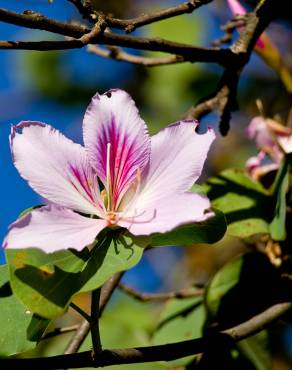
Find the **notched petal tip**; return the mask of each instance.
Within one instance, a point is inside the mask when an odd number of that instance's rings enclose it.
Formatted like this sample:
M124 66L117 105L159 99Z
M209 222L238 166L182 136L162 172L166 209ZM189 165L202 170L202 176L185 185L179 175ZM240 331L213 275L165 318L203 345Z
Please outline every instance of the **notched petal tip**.
M11 224L7 235L3 243L3 248L10 249L31 248L29 247L39 248L48 253L64 249L72 248L77 250L81 250L94 242L95 238L106 226L106 221L99 219L93 219L79 215L79 214L63 207L50 204L33 210Z
M149 161L150 151L150 139L147 127L144 121L141 117L134 101L128 93L123 90L117 89L112 89L101 95L96 94L92 99L90 104L85 113L83 124L84 143L88 153L90 162L104 186L114 199L113 204L117 205L126 191L135 179L136 175L138 169L143 170Z
M14 125L12 123L9 137L9 141L10 149L11 153L13 162L15 161L15 157L13 151L13 142L17 134L21 135L24 128L26 128L32 126L37 126L44 127L48 125L44 123L39 121L20 121L18 124Z

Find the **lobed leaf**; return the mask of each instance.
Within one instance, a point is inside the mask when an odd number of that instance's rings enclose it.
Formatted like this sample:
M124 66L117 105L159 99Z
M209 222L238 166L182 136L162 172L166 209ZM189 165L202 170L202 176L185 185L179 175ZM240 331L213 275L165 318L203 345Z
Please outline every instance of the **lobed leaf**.
M73 297L77 293L90 291L99 287L114 274L119 271L127 270L139 262L143 253L143 248L136 245L127 237L120 235L118 238L108 239L100 245L95 247L90 251L86 248L79 252L72 250L66 250L48 254L39 249L34 248L20 249L11 249L6 251L7 258L9 265L11 286L15 294L28 309L41 316L48 318L52 318L60 315L64 313Z
M1 327L0 350L0 356L8 356L20 353L31 349L35 347L41 336L49 324L48 320L42 318L32 314L12 293L9 282L9 274L7 265L2 265L0 268L0 313Z

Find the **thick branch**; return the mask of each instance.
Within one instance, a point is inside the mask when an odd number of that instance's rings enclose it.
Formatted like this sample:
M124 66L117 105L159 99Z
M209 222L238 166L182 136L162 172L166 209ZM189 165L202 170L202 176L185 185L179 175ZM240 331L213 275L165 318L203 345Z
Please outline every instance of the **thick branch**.
M0 365L11 370L22 368L40 368L44 370L60 368L102 367L121 364L141 363L157 361L169 361L180 358L204 352L210 346L210 342L224 341L235 342L246 338L257 333L266 327L286 313L292 308L292 302L283 302L275 305L245 322L232 328L207 337L174 343L154 346L134 348L105 350L100 353L94 361L91 351L76 353L69 355L63 355L44 358L20 359L6 358L8 359L0 359Z
M226 67L233 65L238 56L229 49L209 48L203 48L158 38L137 37L117 34L108 31L101 33L90 39L90 43L128 47L135 49L163 52L183 56L185 61L218 63ZM26 14L20 14L0 9L0 21L35 29L40 29L66 36L73 37L78 39L62 41L0 41L0 49L11 49L34 50L42 51L81 48L86 44L81 41L84 34L88 34L91 30L81 25L64 23L55 21L36 13ZM104 20L104 28L108 20Z
M127 285L120 283L119 283L118 287L125 293L140 301L144 302L155 301L168 300L166 299L177 298L177 299L184 298L202 296L204 290L201 289L189 288L178 291L169 292L165 293L141 293L132 288L127 286Z

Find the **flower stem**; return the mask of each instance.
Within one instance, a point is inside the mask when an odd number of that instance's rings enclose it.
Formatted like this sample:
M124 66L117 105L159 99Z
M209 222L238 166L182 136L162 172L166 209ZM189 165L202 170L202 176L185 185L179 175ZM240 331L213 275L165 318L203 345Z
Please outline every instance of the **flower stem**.
M91 336L93 348L93 357L96 358L96 356L100 353L102 349L100 337L99 324L99 305L101 288L92 291L91 296L91 319L90 324Z

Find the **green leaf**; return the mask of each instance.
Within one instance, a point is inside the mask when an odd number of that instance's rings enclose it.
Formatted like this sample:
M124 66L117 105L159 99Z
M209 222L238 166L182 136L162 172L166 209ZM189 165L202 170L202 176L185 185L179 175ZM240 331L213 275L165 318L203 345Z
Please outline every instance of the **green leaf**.
M43 317L50 318L63 314L66 310L74 295L78 293L90 291L99 287L114 274L119 271L127 270L139 262L142 256L143 248L136 246L127 236L121 235L112 239L107 239L98 246L96 246L90 251L86 248L79 252L72 250L66 250L48 254L39 249L34 248L20 249L11 249L6 251L7 258L9 265L11 286L16 296L22 301L25 306L33 312Z
M202 297L192 297L194 298L176 299L168 301L162 313L160 322L153 338L154 344L165 344L171 342L182 341L201 337L202 331L206 316L205 308L202 304ZM194 358L194 356L189 356L187 357L170 362L171 367L184 366L191 362Z
M208 196L211 200L213 207L218 209L225 214L227 222L227 234L239 237L248 237L260 233L270 233L269 225L272 220L274 212L274 203L270 194L260 183L252 180L244 171L235 169L229 169L224 171L217 176L207 181L206 190Z
M228 291L232 289L238 283L240 279L240 275L243 262L243 258L238 258L225 265L222 269L217 272L211 281L206 291L206 301L209 313L213 316L216 316L220 306L222 298L226 295Z
M278 271L264 254L259 252L249 252L232 260L222 267L214 276L208 284L205 294L205 301L209 316L208 318L211 322L215 321L220 328L229 328L247 320L253 316L263 311L267 308L285 299L286 289L285 284Z
M50 321L35 316L24 307L12 293L9 283L9 275L7 265L2 265L0 268L0 313L1 327L0 350L0 356L7 356L12 355L26 351L35 347L37 342L45 330L49 322Z
M220 240L224 235L226 231L226 223L224 214L218 210L214 210L215 216L210 218L204 222L200 222L189 225L182 226L167 233L163 234L154 234L149 237L149 244L154 247L158 246L181 245L190 245L198 243L206 243L211 244L216 242Z
M243 355L249 359L254 366L256 370L269 370L272 368L271 357L267 347L268 335L267 331L263 331L253 336L243 340L237 343L238 348Z
M275 212L274 217L270 225L270 229L271 235L274 240L286 240L286 197L289 184L288 159L285 159L282 163L277 173L274 185L273 193L275 201Z

